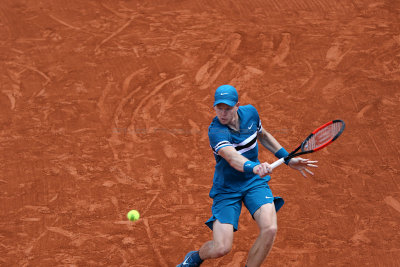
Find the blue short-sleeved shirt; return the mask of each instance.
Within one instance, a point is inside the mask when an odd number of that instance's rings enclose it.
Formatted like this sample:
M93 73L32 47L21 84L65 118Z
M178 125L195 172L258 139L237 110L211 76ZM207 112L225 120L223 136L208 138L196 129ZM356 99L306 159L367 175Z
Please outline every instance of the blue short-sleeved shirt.
M262 178L258 175L241 172L236 170L222 157L218 155L218 151L222 148L228 146L233 146L238 152L251 161L255 162L259 162L258 157L258 152L257 133L261 132L262 128L262 125L256 108L251 105L247 105L238 107L238 113L240 124L240 131L234 131L227 126L220 123L217 117L214 118L210 126L208 132L210 144L215 157L216 163L213 181L213 186L210 192L210 197L214 197L217 193L237 192L270 180L269 176Z

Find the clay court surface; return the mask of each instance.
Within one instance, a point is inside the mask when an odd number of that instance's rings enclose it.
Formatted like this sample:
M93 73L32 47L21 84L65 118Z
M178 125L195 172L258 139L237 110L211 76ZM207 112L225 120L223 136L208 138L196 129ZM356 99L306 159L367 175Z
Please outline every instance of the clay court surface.
M0 266L173 266L182 261L185 254L210 239L212 232L203 224L211 215L211 200L208 196L212 181L214 160L208 141L207 128L215 114L212 107L214 89L223 84L230 84L238 88L241 104L252 104L258 109L264 126L288 150L294 148L316 127L332 119L343 119L347 126L343 135L331 147L310 156L320 163L314 177L303 178L299 173L285 166L275 169L270 185L274 194L284 197L286 203L278 214L279 230L275 244L264 266L400 266L400 2L386 0L281 0L224 1L220 0L155 1L1 0L0 8ZM204 266L244 266L248 251L258 234L257 226L244 207L231 253L223 258L206 262ZM142 218L135 223L127 221L126 213L131 209L138 209ZM260 148L260 160L271 162L276 158L265 149Z

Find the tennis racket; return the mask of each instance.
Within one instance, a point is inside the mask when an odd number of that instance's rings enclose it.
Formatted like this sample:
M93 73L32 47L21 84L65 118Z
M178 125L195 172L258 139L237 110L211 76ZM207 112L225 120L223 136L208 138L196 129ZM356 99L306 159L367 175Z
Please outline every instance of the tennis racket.
M300 155L312 153L317 151L327 146L337 139L343 132L345 127L344 121L340 120L333 120L321 126L313 131L301 144L301 145L291 152L289 155L274 162L270 166L272 170L277 167L286 161L292 158ZM297 151L302 150L299 152Z

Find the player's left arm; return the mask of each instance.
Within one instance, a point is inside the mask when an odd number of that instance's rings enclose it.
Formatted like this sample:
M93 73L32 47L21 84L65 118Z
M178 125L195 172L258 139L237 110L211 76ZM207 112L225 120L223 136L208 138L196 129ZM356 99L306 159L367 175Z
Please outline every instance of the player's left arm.
M261 128L261 132L260 130L257 135L258 139L263 146L275 155L276 155L276 153L282 149L282 147L276 139L268 132L263 128ZM298 157L297 158L293 158L289 161L288 165L292 168L301 172L302 175L306 177L305 171L310 174L313 175L315 174L306 168L309 167L317 167L317 165L313 164L317 162L315 161L310 161L309 159L305 159Z
M257 137L261 144L267 149L274 154L282 148L282 147L276 139L268 132L263 128L260 129L262 130L258 132Z

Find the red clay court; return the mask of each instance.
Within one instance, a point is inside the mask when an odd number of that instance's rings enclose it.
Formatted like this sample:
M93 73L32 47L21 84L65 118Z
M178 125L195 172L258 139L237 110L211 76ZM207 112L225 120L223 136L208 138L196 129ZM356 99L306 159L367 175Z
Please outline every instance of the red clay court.
M77 0L3 0L0 7L0 266L175 266L189 250L196 249L211 237L211 232L204 224L211 214L211 200L208 195L212 182L214 160L206 131L214 115L212 107L214 90L221 84L231 84L238 89L241 104L252 104L258 109L264 126L288 150L293 148L318 126L333 119L344 119L347 129L334 144L310 157L320 162L314 177L304 178L297 172L282 165L274 171L270 184L273 194L284 197L286 203L278 214L278 235L274 246L264 266L400 266L400 11L400 2L387 0L252 0L248 1L194 0L181 1ZM231 253L222 259L205 262L204 266L244 266L247 254L259 230L244 208ZM142 218L133 224L125 218L130 209L138 209ZM260 147L260 161L274 162L274 156L265 149Z

